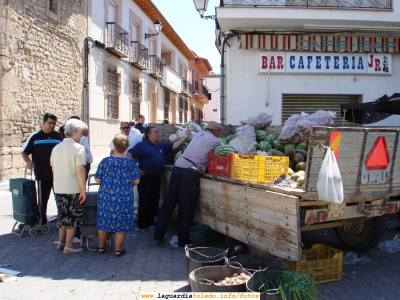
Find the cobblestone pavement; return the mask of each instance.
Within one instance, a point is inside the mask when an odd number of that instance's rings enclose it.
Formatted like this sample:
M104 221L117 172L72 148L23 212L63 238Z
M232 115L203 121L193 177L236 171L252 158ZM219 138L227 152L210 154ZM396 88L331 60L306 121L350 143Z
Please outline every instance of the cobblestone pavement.
M152 234L135 232L128 234L124 246L127 251L126 255L120 258L114 256L111 250L102 255L86 250L81 254L67 256L56 250L55 242L59 235L54 222L50 223L50 232L46 235L39 233L32 238L27 232L21 238L10 233L13 224L11 198L7 183L0 186L0 264L13 265L7 268L22 272L16 281L0 282L0 299L47 299L135 299L138 293L151 291L156 292L191 291L186 280L186 263L183 251L174 249L168 245L161 246L153 242ZM343 267L343 277L341 281L318 285L321 294L318 299L363 299L398 299L400 292L400 253L385 253L377 248L365 253L359 253L358 256L366 256L373 261L367 264L347 265ZM340 244L332 230L304 233L302 239L307 246L317 243L323 243L347 252ZM57 211L52 197L49 201L48 215L55 215ZM169 240L178 229L171 225L165 240ZM395 229L388 229L385 238L390 239L399 232ZM390 222L398 225L397 218Z

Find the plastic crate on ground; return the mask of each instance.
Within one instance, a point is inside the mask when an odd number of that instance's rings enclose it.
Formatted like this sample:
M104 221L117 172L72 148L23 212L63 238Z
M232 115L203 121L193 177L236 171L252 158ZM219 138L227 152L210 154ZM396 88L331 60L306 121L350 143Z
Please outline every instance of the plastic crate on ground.
M294 262L288 261L286 270L295 272L300 274L305 273L316 281L316 283L323 283L337 281L341 280L342 276L343 252L334 248L321 244L315 244L312 248L307 250L303 250L303 254L305 255L306 259L299 262Z
M232 164L233 156L232 154L228 154L224 156L217 156L213 154L214 153L210 151L208 154L209 159L208 162L208 173L211 174L219 176L231 178L232 168Z

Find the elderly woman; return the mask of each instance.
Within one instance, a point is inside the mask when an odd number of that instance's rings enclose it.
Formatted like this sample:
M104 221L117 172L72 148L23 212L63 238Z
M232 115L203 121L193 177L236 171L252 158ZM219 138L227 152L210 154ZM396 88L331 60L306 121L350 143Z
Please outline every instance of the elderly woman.
M114 148L115 152L110 156L103 159L99 165L95 177L96 182L100 184L97 207L97 225L99 240L97 251L102 254L105 252L107 232L115 232L115 255L118 257L122 256L127 252L122 248L126 233L134 230L134 200L133 187L139 183L140 175L136 163L132 160L126 157L124 153L129 146L129 138L124 134L117 134L113 140Z
M58 213L57 226L59 229L59 241L57 246L57 250L63 250L63 254L72 254L81 253L83 250L72 245L76 227L86 225L86 219L85 206L84 204L86 196L85 175L85 169L86 161L85 148L79 142L82 136L82 132L88 128L86 124L79 120L71 119L66 123L64 131L65 133L65 139L53 149L50 160L53 171L54 183L54 190Z

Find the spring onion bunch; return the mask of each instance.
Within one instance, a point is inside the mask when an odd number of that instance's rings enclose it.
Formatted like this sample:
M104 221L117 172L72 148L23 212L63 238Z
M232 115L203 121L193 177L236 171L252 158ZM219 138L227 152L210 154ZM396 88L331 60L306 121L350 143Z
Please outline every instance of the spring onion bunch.
M289 294L289 298L295 300L308 300L315 299L320 292L317 290L315 281L310 277L305 274L298 274L293 272L287 271L279 271L271 270L263 277L261 273L258 285L258 292L265 292L269 293L273 292L276 294L281 294L283 300L287 300L286 295ZM270 279L272 276L272 278L276 277L275 282ZM279 274L277 277L275 276L274 272Z

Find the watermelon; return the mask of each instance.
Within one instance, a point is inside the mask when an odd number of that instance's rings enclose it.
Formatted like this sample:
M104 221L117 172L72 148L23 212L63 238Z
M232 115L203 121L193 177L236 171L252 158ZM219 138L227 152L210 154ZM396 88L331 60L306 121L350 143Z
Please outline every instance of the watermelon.
M263 130L257 130L256 133L256 138L257 142L259 142L264 141L267 136L267 133Z
M287 148L291 148L295 149L296 145L292 143L288 143L290 144L285 144L284 148L285 152Z
M284 152L284 148L285 144L279 143L278 144L275 140L274 143L275 149L276 149L282 152L283 150Z
M183 153L184 152L180 151L175 155L174 161L176 162L177 160Z
M302 149L296 149L296 151L295 149L296 153L298 153L304 156L304 159L308 158L307 157L307 151L305 151Z
M235 152L234 148L228 145L220 145L222 146L218 146L214 151L214 155L219 156L224 156L230 153L235 153Z
M305 151L308 151L308 145L309 147L308 143L302 142L298 144L295 148L296 149L301 149Z
M230 144L228 143L235 138L235 135L230 135L224 139L228 142L226 143Z
M278 139L277 138L276 135L272 134L269 134L265 139L265 141L269 142L272 146L274 142L274 141Z
M267 151L271 150L272 147L271 144L266 141L261 141L261 142L257 144L257 150L263 151Z
M219 138L219 139L221 143L221 144L226 145L228 144L227 140L224 138Z

